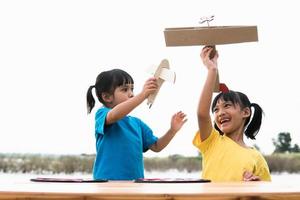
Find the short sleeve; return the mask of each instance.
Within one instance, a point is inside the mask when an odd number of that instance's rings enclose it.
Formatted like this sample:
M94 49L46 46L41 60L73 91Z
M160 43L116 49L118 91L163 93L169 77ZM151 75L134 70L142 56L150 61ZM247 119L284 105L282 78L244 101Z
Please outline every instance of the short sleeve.
M95 118L95 134L102 134L102 135L104 134L104 130L105 122L107 114L110 110L109 108L104 107L100 108L96 113Z
M207 139L203 141L202 142L200 138L200 134L199 129L196 133L193 140L193 145L196 147L203 153L208 150L208 147L209 149L211 142L212 144L212 140L213 142L219 134L216 129L213 128L211 133Z
M270 174L268 165L266 161L263 156L260 152L258 152L257 163L257 169L255 173L255 175L259 176L262 181L271 181L271 176Z
M140 120L142 135L143 148L143 152L146 152L150 147L151 146L159 139L157 137L153 135L153 132L150 127Z

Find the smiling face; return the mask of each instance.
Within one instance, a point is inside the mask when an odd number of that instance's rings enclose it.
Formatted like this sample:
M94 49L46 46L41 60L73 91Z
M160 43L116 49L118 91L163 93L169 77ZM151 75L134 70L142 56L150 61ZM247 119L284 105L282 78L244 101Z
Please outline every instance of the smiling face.
M215 122L218 127L225 135L238 134L243 133L244 129L245 120L250 116L250 109L247 107L242 109L239 104L235 103L235 104L231 101L226 101L221 98L217 101L215 106L213 109L214 116Z

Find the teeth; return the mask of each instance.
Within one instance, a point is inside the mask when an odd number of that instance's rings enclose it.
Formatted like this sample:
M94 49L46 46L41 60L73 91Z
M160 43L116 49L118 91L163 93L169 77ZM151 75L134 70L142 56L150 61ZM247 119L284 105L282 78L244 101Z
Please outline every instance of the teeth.
M230 121L227 119L223 119L225 120L221 120L221 124L225 122L226 122Z

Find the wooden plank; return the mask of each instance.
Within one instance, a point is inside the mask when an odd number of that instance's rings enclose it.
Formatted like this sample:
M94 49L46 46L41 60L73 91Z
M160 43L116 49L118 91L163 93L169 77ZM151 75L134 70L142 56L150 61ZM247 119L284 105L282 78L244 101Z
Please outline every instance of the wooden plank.
M152 200L173 199L177 200L214 199L220 200L241 199L247 199L276 200L282 199L293 200L300 199L300 185L291 185L287 183L276 184L267 182L243 182L221 183L166 183L136 183L124 181L111 181L113 182L101 183L44 183L32 182L1 184L0 191L0 199L17 199L21 200L30 199L39 199L48 200L61 199L65 200L74 199L78 200L113 199L141 199Z

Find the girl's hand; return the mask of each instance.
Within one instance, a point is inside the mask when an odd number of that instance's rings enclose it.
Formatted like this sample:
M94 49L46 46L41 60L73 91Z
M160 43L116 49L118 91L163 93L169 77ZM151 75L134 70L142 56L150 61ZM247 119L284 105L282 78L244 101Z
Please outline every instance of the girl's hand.
M213 50L213 48L208 46L205 46L202 50L200 56L204 65L209 69L217 69L217 64L218 54L217 50L213 58L211 59L210 60L210 55Z
M259 176L255 176L252 172L246 171L245 171L243 175L243 181L260 181L261 180Z
M175 135L177 132L183 125L187 120L188 119L185 119L186 115L182 112L181 111L176 113L172 116L171 122L171 126L169 130L161 137L157 140L157 142L153 144L150 148L151 150L155 152L159 152L166 147Z
M151 78L149 78L145 83L143 88L142 93L146 99L150 94L151 94L155 92L158 88L157 79L153 77Z
M180 111L176 113L172 116L171 123L171 128L172 132L176 133L177 132L180 130L183 125L187 120L186 118L186 114L181 111Z

